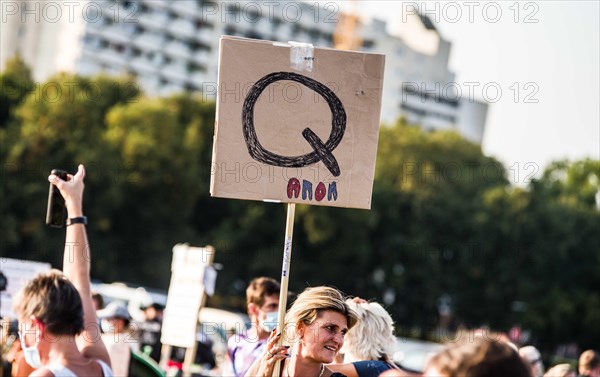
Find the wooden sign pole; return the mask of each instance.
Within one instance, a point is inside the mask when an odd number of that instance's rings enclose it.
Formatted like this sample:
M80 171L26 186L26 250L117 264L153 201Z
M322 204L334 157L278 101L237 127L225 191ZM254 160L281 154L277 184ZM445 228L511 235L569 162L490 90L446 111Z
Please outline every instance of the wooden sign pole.
M295 210L295 203L288 203L287 208L287 217L285 234L283 260L282 265L281 283L279 303L277 333L282 334L276 346L281 346L283 338L284 321L287 303L289 277L293 235L293 230ZM280 374L281 363L276 363L272 376L279 376Z

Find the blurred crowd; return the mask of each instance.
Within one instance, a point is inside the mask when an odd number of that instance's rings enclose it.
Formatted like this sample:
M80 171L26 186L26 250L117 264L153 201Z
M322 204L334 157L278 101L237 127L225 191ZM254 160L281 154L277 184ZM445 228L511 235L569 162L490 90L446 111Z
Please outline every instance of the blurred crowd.
M410 370L394 362L393 357L396 341L393 319L381 304L357 298L344 298L340 292L330 287L318 287L308 288L296 298L287 312L285 334L276 334L280 297L280 283L273 278L259 277L251 281L246 290L247 311L251 324L242 331L229 337L226 358L222 361L214 352L209 338L199 336L195 364L202 366L202 371L196 375L219 376L271 376L276 362L287 368L279 375L292 376L314 375L319 376L345 376L350 377L437 376L452 377L456 376L573 377L600 377L600 356L596 350L588 350L582 353L576 365L565 363L545 367L541 353L532 345L519 348L502 335L477 332L469 339L449 344L429 360L423 370ZM132 354L152 360L158 370L166 375L182 375L185 349L172 346L166 359L161 361L162 345L160 341L164 305L150 303L142 308L146 319L141 322L134 321L125 304L117 301L105 305L101 294L93 293L92 300L101 332L101 338L108 352L114 376L154 375L147 372L134 372ZM27 376L37 370L27 362L18 330L17 320L12 320L8 330L8 348L3 354L4 376ZM307 327L316 326L308 332L297 323ZM309 371L311 366L322 368Z
M386 377L401 376L485 377L600 377L600 357L597 350L587 350L580 355L577 365L563 364L553 365L546 371L540 352L531 345L519 348L504 336L483 331L473 333L472 337L447 344L427 361L422 370L410 370L396 363L393 358L396 342L393 319L382 305L356 297L348 298L335 288L325 286L309 287L292 300L284 316L278 314L287 301L287 296L282 300L280 282L268 277L257 277L250 282L246 291L246 306L251 325L229 337L225 358L216 357L212 341L201 332L197 334L197 350L192 363L203 367L194 374L210 376ZM105 306L103 296L91 292L90 273L91 259L82 204L85 170L80 164L77 174L68 176L66 181L51 174L49 181L58 188L64 198L68 214L63 269L40 274L27 284L15 300L16 319L3 327L2 376L93 377L183 375L184 361L189 362L185 349L161 344L161 337L164 306L151 302L143 308L146 319L135 322L124 303L114 301Z

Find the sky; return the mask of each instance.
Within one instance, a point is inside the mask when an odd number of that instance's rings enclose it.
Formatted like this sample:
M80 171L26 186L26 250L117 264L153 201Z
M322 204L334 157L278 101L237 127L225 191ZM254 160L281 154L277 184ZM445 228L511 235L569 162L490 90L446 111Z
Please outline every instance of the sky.
M599 93L600 1L548 1L526 2L506 1L490 2L468 1L444 2L410 2L429 15L442 36L452 43L449 67L456 75L456 82L467 94L471 82L480 83L473 91L476 99L490 99L483 145L484 153L498 158L507 168L515 183L526 184L531 177L539 176L550 162L562 159L576 160L586 158L600 159L600 98ZM361 12L387 21L389 30L393 35L403 27L403 12L410 11L407 1L356 1L354 7Z

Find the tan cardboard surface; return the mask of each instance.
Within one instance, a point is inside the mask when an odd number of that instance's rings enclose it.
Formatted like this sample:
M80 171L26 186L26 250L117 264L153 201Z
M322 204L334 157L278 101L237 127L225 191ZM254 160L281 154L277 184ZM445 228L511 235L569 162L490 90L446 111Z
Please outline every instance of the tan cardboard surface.
M383 55L315 48L312 71L291 69L290 48L287 44L231 37L221 37L218 90L211 184L211 195L217 197L256 200L270 200L307 204L370 209L378 135L385 59Z

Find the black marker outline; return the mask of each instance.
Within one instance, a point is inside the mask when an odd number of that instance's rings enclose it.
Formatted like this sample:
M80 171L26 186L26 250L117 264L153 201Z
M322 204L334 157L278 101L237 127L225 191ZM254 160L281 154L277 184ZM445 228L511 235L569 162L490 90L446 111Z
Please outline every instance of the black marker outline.
M330 172L337 177L341 173L337 161L331 152L337 148L343 137L346 127L346 113L343 105L334 92L320 82L305 76L291 72L274 72L263 77L255 83L246 96L242 110L242 118L243 132L249 154L256 160L267 164L282 167L304 167L322 161ZM332 128L330 136L325 143L308 127L303 130L302 135L313 148L313 152L293 157L279 155L266 150L259 141L254 126L254 107L260 95L270 84L282 80L288 80L297 82L318 93L327 101L332 115Z

